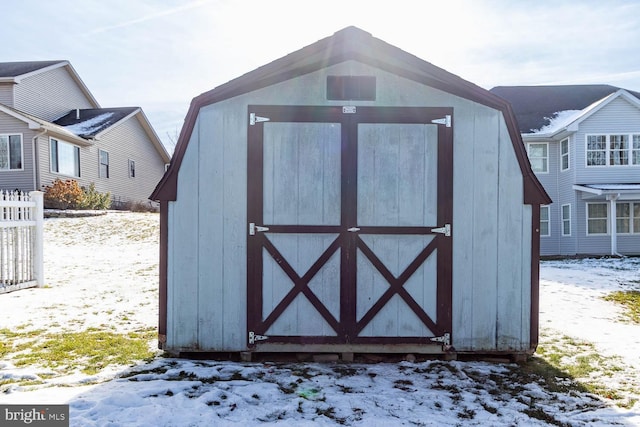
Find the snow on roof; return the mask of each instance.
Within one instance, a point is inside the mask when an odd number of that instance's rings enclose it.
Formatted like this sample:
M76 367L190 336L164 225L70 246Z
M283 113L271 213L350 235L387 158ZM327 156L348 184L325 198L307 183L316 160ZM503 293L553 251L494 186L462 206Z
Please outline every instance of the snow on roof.
M97 116L81 122L76 123L71 125L63 126L66 130L80 136L87 135L91 135L97 133L101 129L106 127L110 124L109 120L115 113L109 112Z
M543 118L550 123L544 126L537 130L531 128L531 133L536 134L546 134L553 133L567 126L579 117L583 112L583 110L567 110L555 112L551 117Z

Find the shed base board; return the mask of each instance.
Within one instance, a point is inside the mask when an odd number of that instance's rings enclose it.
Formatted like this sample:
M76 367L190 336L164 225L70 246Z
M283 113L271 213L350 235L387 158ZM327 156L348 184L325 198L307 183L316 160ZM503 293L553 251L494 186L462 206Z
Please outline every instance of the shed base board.
M429 344L279 344L261 343L249 351L256 352L281 353L288 353L292 352L299 353L407 353L430 354L445 354L442 345L436 344L431 345Z

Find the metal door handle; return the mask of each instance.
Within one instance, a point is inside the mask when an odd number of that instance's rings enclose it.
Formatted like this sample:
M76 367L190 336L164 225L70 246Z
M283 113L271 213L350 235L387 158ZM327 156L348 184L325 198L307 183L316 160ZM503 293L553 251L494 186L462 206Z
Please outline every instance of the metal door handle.
M356 227L352 227L346 230L349 232L356 232L360 231L360 228Z

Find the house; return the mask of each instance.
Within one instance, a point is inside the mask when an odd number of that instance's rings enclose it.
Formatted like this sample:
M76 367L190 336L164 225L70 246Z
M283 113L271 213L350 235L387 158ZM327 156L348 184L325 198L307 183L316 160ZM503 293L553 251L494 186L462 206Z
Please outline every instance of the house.
M539 205L551 202L531 170L509 103L483 89L356 28L349 27L193 98L170 166L150 198L160 201L161 221L159 346L171 353L212 352L238 352L247 359L260 352L339 352L346 361L361 352L400 353L489 352L521 355L534 351L538 337L538 243Z
M28 191L41 190L56 179L75 179L82 187L94 182L97 192L111 192L114 207L125 206L131 203L148 203L147 197L162 176L170 157L140 107L102 109L68 61L0 62L0 189Z
M534 86L496 87L490 91L512 103L533 170L537 177L553 200L552 204L541 207L541 255L640 255L640 93L606 85L572 85L568 86Z

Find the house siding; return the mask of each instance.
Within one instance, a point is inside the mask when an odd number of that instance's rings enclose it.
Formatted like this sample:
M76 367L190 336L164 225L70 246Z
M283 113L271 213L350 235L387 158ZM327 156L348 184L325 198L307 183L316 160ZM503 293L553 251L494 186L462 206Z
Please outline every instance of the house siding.
M80 177L72 177L56 173L51 171L50 161L51 157L49 137L40 138L39 148L41 161L40 166L42 185L50 185L56 178L63 179L74 179L82 186L87 186L94 182L97 192L110 192L113 200L119 204L125 204L129 202L137 202L148 203L149 196L164 173L164 161L148 137L136 115L122 123L112 128L100 137L93 145L86 147L80 147ZM99 170L99 149L109 152L109 177L100 177ZM136 178L129 178L128 159L136 161ZM61 137L56 140L65 141Z
M549 142L549 173L536 175L554 202L550 206L550 218L551 236L541 237L541 255L607 255L611 253L611 235L588 235L586 217L587 203L608 203L604 197L584 199L582 193L573 189L573 184L607 184L640 183L640 165L586 167L586 135L595 134L640 133L640 110L623 97L618 97L579 124L578 130L569 137L570 151L570 168L566 171L560 171L560 141ZM617 234L618 253L629 255L640 255L640 234L631 235ZM562 236L562 218L561 207L564 203L571 205L571 236Z
M60 67L24 78L15 87L14 108L48 121L52 121L66 114L73 109L94 108L96 107L79 86L66 67Z
M14 100L13 102L14 97L13 95L14 83L0 83L0 103L8 106L13 108Z
M167 327L167 348L174 350L240 351L246 349L247 217L247 104L313 105L344 105L344 102L325 100L326 75L375 75L378 82L376 105L397 106L454 107L454 141L453 262L453 344L458 351L527 351L530 347L531 249L531 230L532 206L524 205L522 176L502 114L495 110L354 61L349 61L253 92L222 101L202 108L186 149L178 175L177 200L168 204ZM363 101L352 101L352 105L373 105Z
M13 190L30 191L34 190L33 149L33 138L36 134L35 131L29 129L27 124L20 120L6 114L0 112L0 134L22 134L22 170L10 170L0 171L0 189L5 190Z

